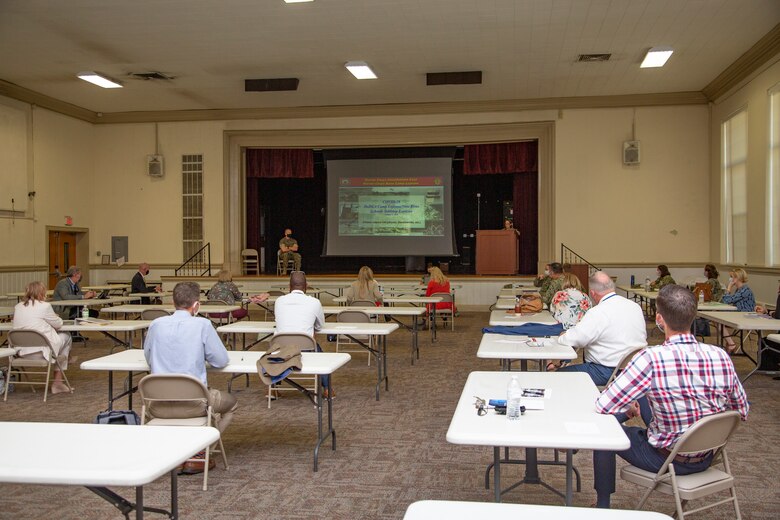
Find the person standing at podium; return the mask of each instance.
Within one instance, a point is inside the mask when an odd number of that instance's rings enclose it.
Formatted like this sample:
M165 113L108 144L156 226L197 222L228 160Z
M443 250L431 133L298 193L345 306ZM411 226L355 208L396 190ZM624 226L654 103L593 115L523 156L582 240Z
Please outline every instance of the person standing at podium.
M518 236L520 235L519 231L515 228L514 228L512 220L508 219L504 219L504 225L503 229L506 230L511 230L515 232Z

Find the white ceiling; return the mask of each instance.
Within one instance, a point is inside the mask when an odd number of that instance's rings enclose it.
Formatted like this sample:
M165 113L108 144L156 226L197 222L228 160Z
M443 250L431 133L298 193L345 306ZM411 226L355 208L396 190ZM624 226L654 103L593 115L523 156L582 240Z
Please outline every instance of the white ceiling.
M317 0L312 3L286 4L281 0L0 0L0 79L96 112L246 108L491 100L699 91L780 22L780 0ZM425 86L425 72L483 70L483 85ZM244 78L300 77L298 92L244 93ZM647 48L659 45L673 46L675 53L663 69L639 69L639 64ZM105 90L76 79L76 72L95 70L123 81L125 89ZM379 80L357 81L344 68L345 61L366 60L379 75ZM126 78L128 72L160 71L176 77L172 82L148 82ZM608 63L575 63L579 53L613 53Z

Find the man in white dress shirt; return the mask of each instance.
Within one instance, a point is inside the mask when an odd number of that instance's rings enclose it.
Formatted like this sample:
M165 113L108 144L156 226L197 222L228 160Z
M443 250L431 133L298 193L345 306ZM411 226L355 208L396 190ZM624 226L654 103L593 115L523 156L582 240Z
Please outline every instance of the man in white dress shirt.
M562 334L557 341L575 348L584 348L584 363L571 365L558 370L565 372L584 372L589 374L596 385L605 385L616 367L625 353L637 347L647 346L647 335L644 315L640 306L636 303L616 294L614 283L604 271L598 271L589 278L589 293L596 305L585 314L580 322Z
M290 276L290 293L282 296L278 297L274 305L274 313L276 325L276 333L303 333L313 338L315 333L323 327L325 321L323 309L320 301L316 298L306 295L307 285L305 273L301 271L293 271ZM328 397L329 376L324 374L321 378L324 395ZM322 351L317 343L317 353Z

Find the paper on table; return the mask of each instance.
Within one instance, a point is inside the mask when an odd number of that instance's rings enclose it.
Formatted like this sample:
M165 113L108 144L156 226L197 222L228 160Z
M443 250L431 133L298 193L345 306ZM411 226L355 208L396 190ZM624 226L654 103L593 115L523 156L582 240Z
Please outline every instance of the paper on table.
M595 424L583 422L564 422L565 429L569 433L578 434L595 435L599 434L599 428Z

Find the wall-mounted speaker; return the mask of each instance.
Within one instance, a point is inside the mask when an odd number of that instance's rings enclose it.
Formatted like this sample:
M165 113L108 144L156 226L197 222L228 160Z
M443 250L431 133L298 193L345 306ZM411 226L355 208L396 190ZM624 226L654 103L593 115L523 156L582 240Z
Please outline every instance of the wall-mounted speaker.
M634 140L624 141L623 146L623 165L636 165L640 164L640 141Z
M159 178L164 176L164 161L162 155L147 155L147 174L151 177L157 177Z

